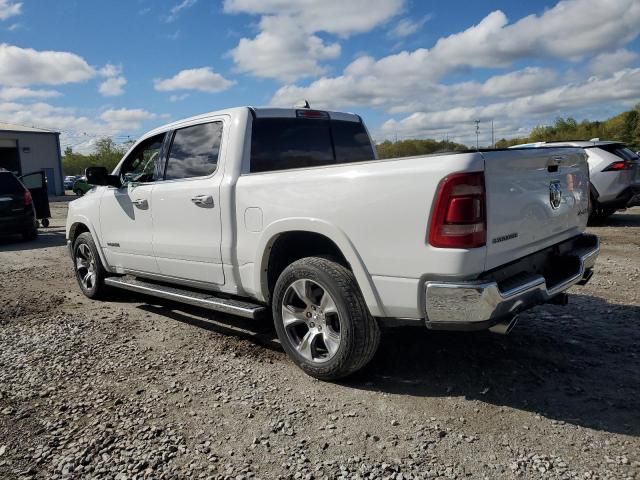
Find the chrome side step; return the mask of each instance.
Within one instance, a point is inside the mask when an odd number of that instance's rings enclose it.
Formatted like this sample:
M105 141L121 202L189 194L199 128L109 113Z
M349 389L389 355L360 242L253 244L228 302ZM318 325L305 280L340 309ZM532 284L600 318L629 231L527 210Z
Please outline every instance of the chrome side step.
M216 297L210 293L190 290L182 288L164 285L131 277L107 277L104 283L110 286L170 300L228 314L240 316L246 318L255 319L259 317L268 310L265 306L240 300Z

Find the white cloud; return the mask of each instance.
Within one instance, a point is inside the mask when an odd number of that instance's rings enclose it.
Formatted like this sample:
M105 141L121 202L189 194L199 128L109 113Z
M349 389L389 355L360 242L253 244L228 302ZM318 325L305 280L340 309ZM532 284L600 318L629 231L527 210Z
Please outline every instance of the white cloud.
M154 80L154 88L159 91L192 90L196 90L211 93L219 92L229 88L236 82L226 79L221 75L213 71L211 67L198 68L183 70L172 77L167 79L158 79Z
M224 9L226 13L242 13L261 15L258 34L253 38L242 38L230 53L239 70L262 78L273 78L284 81L291 81L308 76L322 74L325 70L321 62L339 57L341 50L339 43L323 40L317 33L323 32L344 37L368 31L384 23L399 13L404 5L404 0L326 0L319 2L312 0L300 0L292 3L280 0L225 0Z
M322 74L325 69L320 66L320 61L336 58L340 55L341 48L338 43L326 44L318 35L311 35L306 32L290 17L268 16L261 19L260 26L261 32L253 39L242 38L238 45L231 53L239 71L250 73L258 77L275 78L285 81L292 81L306 76Z
M83 58L70 52L52 51L39 51L28 48L23 48L6 44L0 44L0 84L12 86L21 86L33 84L41 84L58 85L85 81L95 76L96 72Z
M17 2L10 0L0 0L0 20L6 20L10 18L21 14L22 2Z
M571 62L580 57L585 57L617 48L640 35L640 3L636 0L566 0L538 15L530 15L510 24L504 14L499 11L489 14L479 23L461 32L439 39L431 49L421 48L411 51L405 51L378 59L362 55L346 67L340 76L320 78L306 86L285 85L276 92L271 101L275 105L289 105L303 97L319 107L343 108L353 106L365 106L382 109L394 113L422 110L438 110L462 100L476 104L484 102L483 97L490 96L510 97L533 94L557 84L557 75L548 69L533 67L495 77L484 84L473 82L450 85L437 83L453 72L471 68L503 68L514 62L534 58L556 58ZM584 15L591 10L599 15Z
M416 112L400 120L390 119L381 126L380 133L384 136L438 136L446 132L451 134L455 133L468 140L473 135L472 121L479 118L485 122L495 118L499 127L509 126L511 133L524 124L533 125L551 116L562 115L599 105L623 104L636 101L640 96L640 68L622 70L606 77L593 77L581 83L573 83L552 88L537 94L517 98L512 100L468 107L462 106L436 111Z
M100 84L98 91L104 96L118 96L124 93L124 87L127 82L126 78L122 76L108 78Z
M60 92L54 90L36 89L32 89L21 87L6 87L4 88L0 88L0 101L13 101L21 99L41 99L57 97L61 95Z
M189 97L191 95L187 93L184 94L175 94L170 96L169 99L172 102L176 102L181 101Z
M124 87L127 83L126 79L122 74L122 66L110 64L107 64L98 71L100 75L107 78L100 85L98 91L104 96L118 96L124 94Z
M132 109L123 108L119 109L110 109L105 111L100 115L100 119L106 122L109 126L121 131L126 130L136 130L140 128L143 122L158 118L158 115L142 109Z
M631 65L638 59L639 55L635 52L623 48L616 51L599 54L592 59L589 64L590 71L596 75L606 75Z
M176 20L179 15L182 11L192 7L198 0L182 0L181 2L175 5L171 8L169 13L165 19L166 22L172 22Z
M414 34L420 30L426 22L430 20L432 16L428 15L418 19L404 18L397 22L393 28L388 32L388 35L393 38L403 38Z

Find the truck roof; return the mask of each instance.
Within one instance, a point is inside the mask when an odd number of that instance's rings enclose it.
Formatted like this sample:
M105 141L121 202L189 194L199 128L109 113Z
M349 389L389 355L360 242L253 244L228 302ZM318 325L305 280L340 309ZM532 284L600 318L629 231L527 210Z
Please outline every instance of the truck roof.
M257 118L297 118L297 111L305 111L314 112L312 111L325 112L332 119L347 121L360 122L361 118L357 114L346 112L341 112L322 109L317 109L301 107L290 107L286 108L280 107L265 107L243 106L209 112L178 120L158 127L144 134L141 138L147 137L163 131L170 130L198 120L203 120L214 116L227 115L233 116L243 111L248 109L254 113Z
M597 147L602 145L623 144L620 141L592 139L594 140L571 140L547 142L543 141L516 145L508 148L533 148L547 146L569 146L582 148Z

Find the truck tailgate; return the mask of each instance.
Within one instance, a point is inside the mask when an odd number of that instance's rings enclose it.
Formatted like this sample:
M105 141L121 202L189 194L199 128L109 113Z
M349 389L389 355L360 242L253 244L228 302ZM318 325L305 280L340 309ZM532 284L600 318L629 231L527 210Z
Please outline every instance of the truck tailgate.
M538 148L534 149L516 149L482 152L485 159L485 180L487 200L487 248L486 269L491 269L535 252L578 234L584 230L588 219L589 199L589 176L588 165L584 151L577 148Z

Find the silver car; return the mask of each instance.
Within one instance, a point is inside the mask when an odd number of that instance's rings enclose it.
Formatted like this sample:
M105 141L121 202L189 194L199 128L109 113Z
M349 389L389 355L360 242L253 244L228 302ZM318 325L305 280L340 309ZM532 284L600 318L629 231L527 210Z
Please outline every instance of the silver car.
M618 210L640 205L640 156L628 148L621 142L593 140L585 141L540 142L517 145L510 148L530 148L568 146L584 148L588 156L591 188L590 220L595 221L607 218Z

